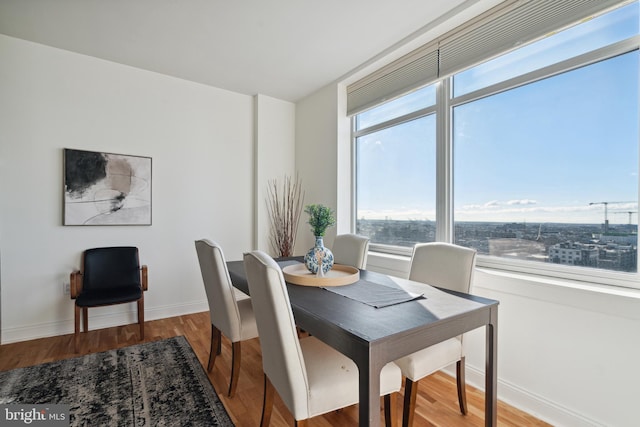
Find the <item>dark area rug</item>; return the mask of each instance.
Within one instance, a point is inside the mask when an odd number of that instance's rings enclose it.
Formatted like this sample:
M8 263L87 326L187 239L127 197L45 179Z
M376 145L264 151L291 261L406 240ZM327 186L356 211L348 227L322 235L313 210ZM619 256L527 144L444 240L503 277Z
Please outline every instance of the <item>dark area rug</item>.
M0 372L0 404L18 403L25 404L70 404L70 424L74 426L234 426L218 397L195 354L186 339L181 336L168 339L29 367Z

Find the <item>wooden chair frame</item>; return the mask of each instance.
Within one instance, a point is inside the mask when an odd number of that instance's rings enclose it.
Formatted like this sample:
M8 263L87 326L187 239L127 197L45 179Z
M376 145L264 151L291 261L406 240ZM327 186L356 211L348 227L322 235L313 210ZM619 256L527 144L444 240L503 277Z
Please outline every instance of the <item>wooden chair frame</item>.
M232 342L232 365L228 393L228 397L234 398L237 387L240 370L242 349L241 341ZM207 367L207 372L212 372L216 360L216 356L221 354L221 350L222 332L212 324L211 327L211 334L210 355Z
M138 313L138 321L140 333L140 341L144 340L144 293L148 288L148 269L146 265L140 266L142 291L142 295L140 299L136 300ZM82 318L84 332L88 332L88 307L81 307L74 303L74 352L78 353L80 329L80 318ZM75 300L82 292L83 280L83 272L76 270L70 274L70 293L71 299ZM113 304L106 304L101 306L121 304L120 302ZM83 256L83 264L84 262L84 254Z

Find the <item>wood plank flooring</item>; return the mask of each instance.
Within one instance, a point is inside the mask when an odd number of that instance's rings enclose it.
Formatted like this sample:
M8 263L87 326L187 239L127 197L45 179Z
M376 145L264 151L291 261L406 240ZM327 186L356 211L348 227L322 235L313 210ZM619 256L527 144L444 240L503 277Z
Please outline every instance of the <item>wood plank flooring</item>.
M81 336L79 352L73 353L73 334L9 344L0 346L0 371L23 367L131 345L138 344L138 326L136 324L91 331ZM231 399L226 396L229 382L231 359L231 347L229 341L223 338L222 354L218 356L213 372L208 376L237 427L259 426L263 389L263 378L260 348L258 338L242 343L242 365L236 395ZM461 415L458 408L455 380L444 373L437 373L420 381L414 427L431 426L453 427L458 426L484 426L484 393L467 385L469 412L466 416ZM184 334L205 368L208 361L210 341L210 322L207 312L145 322L145 343ZM357 426L358 412L355 405L339 411L312 418L309 423L309 427L330 427ZM498 410L498 426L546 426L550 425L499 401ZM294 420L280 399L276 397L274 410L271 420L271 427L294 426ZM401 414L402 396L398 396L398 414Z

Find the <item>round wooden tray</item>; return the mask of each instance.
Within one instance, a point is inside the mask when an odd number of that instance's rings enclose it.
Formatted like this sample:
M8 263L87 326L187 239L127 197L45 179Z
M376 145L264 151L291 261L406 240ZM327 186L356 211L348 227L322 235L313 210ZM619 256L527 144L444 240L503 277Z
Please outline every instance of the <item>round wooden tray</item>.
M334 264L333 268L326 273L324 277L319 277L308 270L304 264L295 264L284 267L282 271L285 279L287 282L299 285L320 287L341 286L354 283L359 280L359 270L355 267L338 264Z

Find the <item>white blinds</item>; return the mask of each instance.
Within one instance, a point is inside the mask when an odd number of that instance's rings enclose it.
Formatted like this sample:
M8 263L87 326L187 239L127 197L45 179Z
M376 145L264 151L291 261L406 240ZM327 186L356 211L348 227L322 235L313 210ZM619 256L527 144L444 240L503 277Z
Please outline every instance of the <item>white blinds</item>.
M351 115L381 103L396 96L403 94L428 82L436 80L438 76L438 55L437 44L432 44L416 50L379 70L371 75L347 87L347 106L348 114Z
M516 47L620 4L629 3L629 0L508 0L468 23L446 34L437 40L416 50L385 67L347 87L347 111L349 115L356 114L387 100L434 81L457 72Z
M442 40L440 46L440 58L439 69L440 77L447 76L518 46L546 35L590 16L621 2L620 0L531 0L522 3L506 13L488 20L470 31L458 32Z

